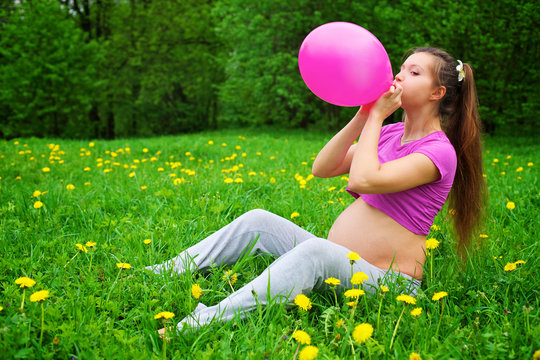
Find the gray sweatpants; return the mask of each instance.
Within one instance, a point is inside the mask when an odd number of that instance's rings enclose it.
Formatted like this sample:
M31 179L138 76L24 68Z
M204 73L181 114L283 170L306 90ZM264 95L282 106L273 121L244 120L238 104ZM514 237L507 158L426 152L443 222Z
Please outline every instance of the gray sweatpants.
M327 288L324 280L330 277L338 278L341 284L339 290L351 288L351 268L350 261L346 256L351 250L324 239L317 237L288 220L266 211L258 209L248 212L195 245L182 252L176 257L161 264L145 267L157 274L179 275L188 270L203 270L214 264L220 265L235 263L249 245L254 245L250 253L259 252L270 253L278 257L262 274L217 304L209 307L199 304L193 312L178 323L178 330L187 324L192 328L197 328L214 320L230 321L237 312L241 316L257 307L257 301L265 306L270 299L292 303L296 295L309 293L313 289ZM402 286L401 291L414 295L421 282L408 275L378 268L361 259L353 265L353 272L365 272L368 276L362 287L367 292L374 292L383 284L390 286ZM256 300L252 291L258 296Z

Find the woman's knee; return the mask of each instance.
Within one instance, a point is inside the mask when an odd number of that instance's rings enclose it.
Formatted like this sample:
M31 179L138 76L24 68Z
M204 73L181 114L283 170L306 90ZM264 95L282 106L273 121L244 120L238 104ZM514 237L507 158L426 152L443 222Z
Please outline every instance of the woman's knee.
M306 240L300 244L296 246L297 251L301 251L304 256L315 257L313 258L325 257L332 252L331 248L333 243L325 239L321 238L314 237Z
M258 229L267 224L271 222L276 216L276 215L272 213L262 209L254 209L247 212L240 216L237 220L241 222L245 225L251 228Z

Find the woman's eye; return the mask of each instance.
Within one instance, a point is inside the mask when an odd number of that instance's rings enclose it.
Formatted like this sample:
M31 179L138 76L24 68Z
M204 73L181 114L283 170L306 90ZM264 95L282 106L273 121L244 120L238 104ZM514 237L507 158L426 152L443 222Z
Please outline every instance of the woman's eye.
M418 72L412 71L411 70L411 74L414 75L418 75Z

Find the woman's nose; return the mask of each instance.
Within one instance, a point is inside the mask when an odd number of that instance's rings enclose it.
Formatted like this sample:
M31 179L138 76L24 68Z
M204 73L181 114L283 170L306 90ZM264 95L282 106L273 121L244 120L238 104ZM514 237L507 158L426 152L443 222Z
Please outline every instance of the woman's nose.
M400 82L403 80L401 73L402 72L398 73L395 77L395 81Z

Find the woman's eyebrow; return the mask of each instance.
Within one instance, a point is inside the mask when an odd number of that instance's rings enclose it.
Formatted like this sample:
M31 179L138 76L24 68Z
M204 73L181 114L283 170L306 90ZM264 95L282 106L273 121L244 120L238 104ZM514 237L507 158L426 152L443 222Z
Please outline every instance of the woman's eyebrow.
M419 65L414 63L409 65L407 66L409 67L416 67L423 71L424 69ZM402 64L401 68L403 69L406 65L404 64Z

